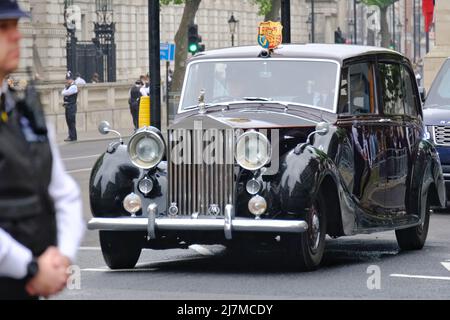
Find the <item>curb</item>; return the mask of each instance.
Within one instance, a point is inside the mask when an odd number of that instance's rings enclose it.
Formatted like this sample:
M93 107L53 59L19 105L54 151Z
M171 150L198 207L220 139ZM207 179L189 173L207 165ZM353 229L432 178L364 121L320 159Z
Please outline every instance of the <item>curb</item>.
M57 141L57 145L60 146L64 146L69 145L78 144L86 142L107 141L108 140L119 140L119 136L113 135L102 136L98 133L98 137L91 137L78 139L78 140L73 142ZM130 138L132 134L128 134L126 135L122 135L122 139Z

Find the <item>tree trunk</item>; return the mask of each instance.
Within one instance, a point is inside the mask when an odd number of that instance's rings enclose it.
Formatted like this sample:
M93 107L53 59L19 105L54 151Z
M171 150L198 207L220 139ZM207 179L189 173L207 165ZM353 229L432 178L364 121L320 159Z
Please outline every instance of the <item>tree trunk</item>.
M391 39L387 18L387 11L388 7L380 7L380 26L381 42L381 46L387 48L390 46Z
M271 9L265 16L265 20L263 21L279 21L280 19L281 4L281 0L271 0Z
M188 28L191 23L193 23L200 4L201 0L186 0L183 14L182 19L175 37L176 50L175 55L175 67L171 87L171 91L176 92L180 92L182 88L186 67L186 63L188 52L188 41L187 37L188 33Z

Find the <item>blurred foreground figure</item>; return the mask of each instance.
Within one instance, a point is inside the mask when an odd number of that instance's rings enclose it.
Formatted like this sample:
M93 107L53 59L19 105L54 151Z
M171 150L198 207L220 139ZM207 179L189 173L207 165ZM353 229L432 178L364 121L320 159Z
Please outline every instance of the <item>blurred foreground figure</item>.
M53 132L48 132L39 98L32 84L28 86L23 97L9 87L6 79L9 74L17 69L19 63L21 34L18 29L18 19L29 16L20 9L15 0L0 1L0 299L36 299L53 295L63 290L69 277L68 268L74 259L84 231L84 224L82 218L82 207L79 188L70 176L66 174L58 151L53 141L54 137Z

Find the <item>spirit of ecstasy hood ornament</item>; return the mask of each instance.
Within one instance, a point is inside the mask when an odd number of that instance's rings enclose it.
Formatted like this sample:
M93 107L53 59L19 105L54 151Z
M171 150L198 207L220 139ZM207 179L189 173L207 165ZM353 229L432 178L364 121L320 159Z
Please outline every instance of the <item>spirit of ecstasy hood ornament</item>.
M199 95L198 101L199 113L201 114L205 114L206 112L205 95L205 91L203 88L200 92L200 97Z

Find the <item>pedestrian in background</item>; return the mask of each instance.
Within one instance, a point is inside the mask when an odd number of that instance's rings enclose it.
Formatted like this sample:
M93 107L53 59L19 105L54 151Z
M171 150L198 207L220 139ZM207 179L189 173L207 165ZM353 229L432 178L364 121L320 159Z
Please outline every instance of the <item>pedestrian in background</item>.
M78 140L77 139L76 122L77 104L78 88L75 83L74 79L70 71L69 71L66 77L66 86L63 90L62 93L64 100L63 105L65 109L65 113L66 121L68 128L68 137L63 141L69 142Z
M142 96L150 96L150 80L148 74L145 76L141 76L141 82L143 78L143 85L140 91Z
M41 296L47 297L57 293L64 289L69 275L66 268L73 262L84 231L84 223L82 219L82 206L79 188L71 177L66 173L54 140L53 130L47 131L44 113L33 87L26 88L26 99L19 98L5 80L6 76L17 69L20 58L20 44L21 35L18 29L18 20L28 15L19 8L16 0L0 1L0 178L0 299L37 299Z
M86 81L82 78L80 73L77 72L75 76L75 83L77 86L82 85L86 85Z
M143 85L141 81L137 80L130 90L129 95L130 96L129 101L130 112L132 116L132 117L133 124L136 131L139 127L138 123L139 117L139 111L140 99L142 95L140 91Z
M99 74L98 73L94 73L91 79L91 83L95 84L100 82Z

